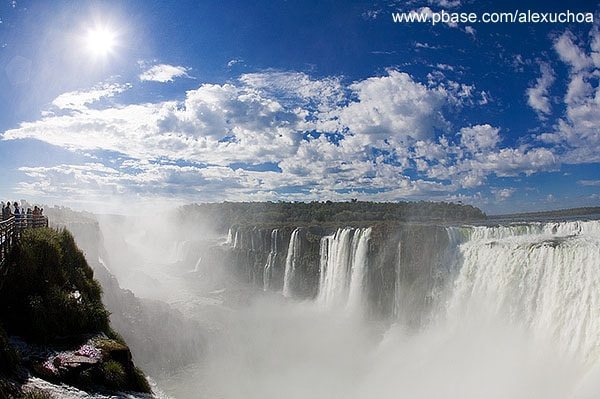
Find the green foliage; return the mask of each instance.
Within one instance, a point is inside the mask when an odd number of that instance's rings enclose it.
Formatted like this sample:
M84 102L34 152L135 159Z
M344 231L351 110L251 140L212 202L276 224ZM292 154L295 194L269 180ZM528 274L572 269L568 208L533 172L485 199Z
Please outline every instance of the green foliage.
M138 392L151 393L152 391L151 387L147 379L144 374L139 368L135 367L133 373L131 384L132 384L132 389Z
M127 381L127 376L124 367L118 362L113 360L109 360L102 366L104 385L111 388L116 389L122 389L126 387Z
M87 263L83 254L77 247L71 234L67 230L58 231L47 228L24 231L18 245L11 254L9 272L5 279L4 286L0 293L0 300L4 305L0 310L0 317L10 334L16 334L35 341L47 341L55 337L73 335L90 332L105 332L109 330L109 314L101 302L101 287L93 278L93 272Z
M441 202L369 202L352 200L348 202L314 201L309 203L301 202L252 202L234 203L230 202L199 204L185 206L180 209L180 217L182 222L209 224L221 231L225 231L233 224L245 225L274 224L280 225L284 223L304 224L329 222L334 223L371 223L379 221L414 222L438 221L445 222L461 222L486 219L486 215L479 209L470 205Z

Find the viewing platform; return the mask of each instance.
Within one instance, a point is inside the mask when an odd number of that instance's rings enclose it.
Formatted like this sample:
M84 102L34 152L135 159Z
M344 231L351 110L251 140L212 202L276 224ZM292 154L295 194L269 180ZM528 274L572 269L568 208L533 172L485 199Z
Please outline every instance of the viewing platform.
M23 214L21 215L14 215L7 219L0 222L0 274L4 276L5 270L5 263L10 252L17 242L22 232L27 229L44 227L48 227L48 220L47 216L31 214Z

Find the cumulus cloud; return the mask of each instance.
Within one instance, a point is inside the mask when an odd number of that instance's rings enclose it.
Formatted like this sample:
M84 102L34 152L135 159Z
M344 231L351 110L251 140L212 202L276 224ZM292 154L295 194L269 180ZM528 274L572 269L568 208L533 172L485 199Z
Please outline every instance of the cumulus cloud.
M151 81L164 83L167 82L172 82L176 77L181 77L192 78L188 74L189 68L181 66L176 66L165 64L159 64L153 66L138 76L141 81Z
M596 62L600 38L600 33L596 27L590 31L589 43L576 44L574 35L568 31L556 39L554 47L561 59L569 66L570 72L568 87L564 97L565 112L564 117L559 119L555 125L553 132L544 133L537 136L541 141L553 145L560 145L562 148L561 161L576 164L583 163L600 162L600 154L597 150L600 146L600 69Z
M454 98L445 88L441 87L430 88L421 83L414 81L409 74L390 69L387 76L369 78L352 84L348 88L353 91L356 100L343 107L334 109L324 116L325 120L319 127L324 130L347 131L353 134L364 135L365 140L375 144L387 139L391 139L397 143L409 138L420 139L434 136L436 130L443 130L447 128L448 124L443 115L442 108L448 104Z
M96 159L85 164L21 168L30 179L19 187L23 193L43 192L89 198L85 193L95 193L99 199L103 193L134 196L177 198L193 201L252 200L310 200L359 198L367 200L436 199L442 200L456 197L462 189L472 189L485 184L489 176L514 176L556 169L559 161L550 149L523 146L518 148L502 147L501 129L488 124L454 127L445 118L445 113L472 104L475 91L472 85L454 82L440 75L422 82L401 71L389 70L386 74L346 84L338 77L316 79L304 73L275 71L247 74L225 84L201 84L197 89L188 91L183 100L89 108L86 104L119 93L120 87L107 87L98 92L91 91L77 103L75 94L67 93L60 102L64 112L59 115L49 114L35 122L25 122L3 134L3 140L31 138L83 153L93 153Z
M527 98L529 106L533 108L537 112L540 119L544 119L546 114L547 115L551 113L551 102L549 97L550 89L556 78L554 72L548 63L541 62L540 67L541 77L538 78L534 86L527 89Z

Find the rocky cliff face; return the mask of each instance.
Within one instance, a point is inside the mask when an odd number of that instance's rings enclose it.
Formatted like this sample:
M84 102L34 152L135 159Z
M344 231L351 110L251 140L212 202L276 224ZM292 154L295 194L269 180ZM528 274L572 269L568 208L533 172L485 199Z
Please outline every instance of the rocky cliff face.
M431 303L430 294L443 285L451 270L445 259L449 239L446 227L429 224L418 224L378 223L370 228L368 237L364 234L366 227L333 227L311 226L294 228L287 226L247 227L235 226L230 229L226 244L228 248L221 257L224 266L229 265L236 271L238 276L259 289L282 292L287 296L306 299L315 299L327 289L337 290L337 296L346 291L345 296L350 295L353 272L364 266L359 282L366 308L374 315L401 317L412 323L418 323ZM366 252L363 260L356 259L361 239ZM327 268L344 267L348 269L331 273L331 277L327 277ZM337 282L325 282L327 278L336 278ZM284 287L287 279L289 287Z
M94 215L75 212L65 208L49 209L50 222L56 227L64 227L73 232L77 245L81 248L101 285L103 292L102 299L110 313L110 321L112 326L127 342L137 363L150 375L156 375L182 367L197 360L205 346L203 328L199 324L184 317L181 313L164 302L137 297L129 290L121 288L118 280L106 266L111 257L105 247L105 241L97 219Z

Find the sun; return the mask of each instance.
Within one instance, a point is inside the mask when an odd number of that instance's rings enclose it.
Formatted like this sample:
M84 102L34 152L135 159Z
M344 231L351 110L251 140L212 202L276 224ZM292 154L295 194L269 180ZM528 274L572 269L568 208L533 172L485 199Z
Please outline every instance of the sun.
M86 47L89 52L96 57L105 57L109 55L114 51L116 44L116 35L114 31L107 27L97 27L88 31L85 40Z

